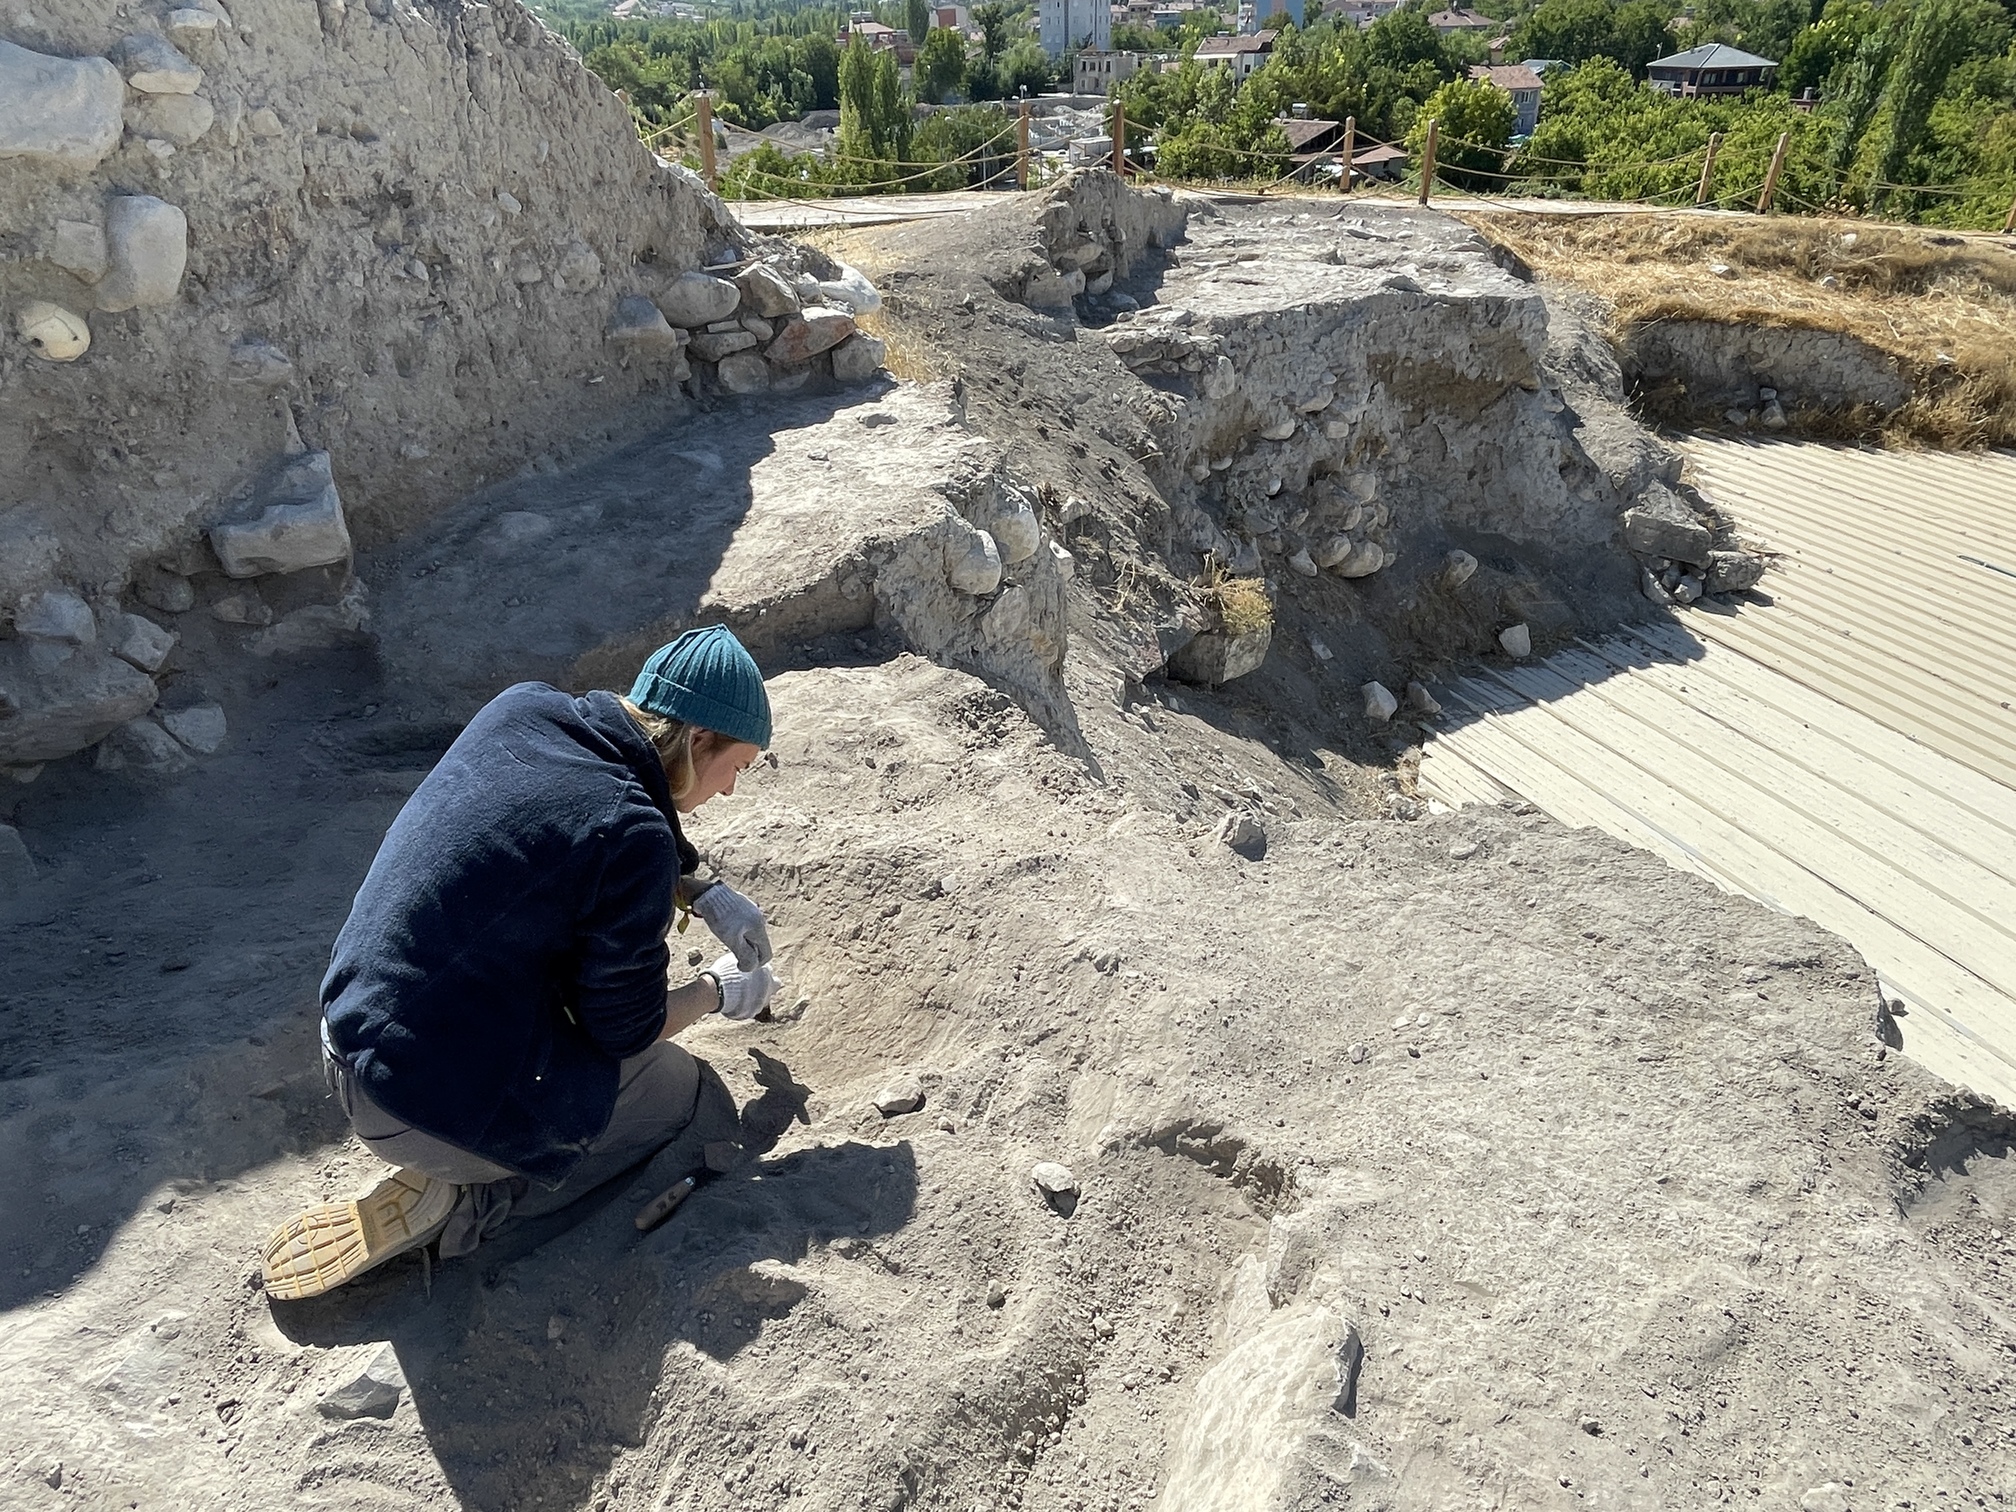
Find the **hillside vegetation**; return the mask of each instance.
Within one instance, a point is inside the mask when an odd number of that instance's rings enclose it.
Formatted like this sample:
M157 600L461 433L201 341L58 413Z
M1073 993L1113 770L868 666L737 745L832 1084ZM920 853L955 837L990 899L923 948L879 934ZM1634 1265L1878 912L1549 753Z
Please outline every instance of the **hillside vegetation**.
M1184 181L1271 182L1294 166L1279 121L1298 103L1319 119L1355 120L1361 137L1421 148L1428 118L1440 122L1439 177L1466 192L1692 204L1710 139L1720 138L1709 201L1732 207L1755 202L1780 135L1789 137L1775 208L1796 212L1864 213L1940 226L1999 230L2016 197L2016 0L1708 0L1683 10L1677 0L1490 0L1481 8L1503 22L1503 59L1551 59L1538 129L1517 140L1509 96L1468 76L1490 46L1482 35L1437 34L1422 0L1415 0L1364 30L1335 14L1281 31L1271 59L1243 83L1192 56L1222 16L1201 8L1176 32L1119 26L1114 47L1158 51L1168 67L1143 71L1116 87L1135 141L1159 176ZM921 39L914 69L863 53L855 67L869 83L850 102L841 34L848 11L776 0L750 0L712 13L709 19L612 19L580 0L550 0L544 13L665 146L692 122L691 93L708 89L723 120L753 130L819 110L843 110L843 137L831 155L765 149L728 184L730 194L918 191L1000 182L1010 115L986 103L1070 86L1073 53L1049 59L1029 33L1034 8L993 1L974 8L974 36L930 30L922 0L875 7L876 17ZM1719 41L1779 62L1772 86L1735 99L1680 99L1645 86L1646 66L1658 57ZM917 104L981 105L958 122L911 127Z

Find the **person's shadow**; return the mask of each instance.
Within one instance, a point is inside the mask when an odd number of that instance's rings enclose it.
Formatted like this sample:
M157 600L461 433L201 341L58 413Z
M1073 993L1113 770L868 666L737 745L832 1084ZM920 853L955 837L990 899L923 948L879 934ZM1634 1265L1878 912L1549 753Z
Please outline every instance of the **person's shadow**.
M915 1154L907 1142L880 1148L850 1141L762 1159L804 1107L809 1091L774 1057L758 1056L761 1095L742 1110L744 1142L753 1158L734 1171L706 1179L666 1223L647 1235L633 1227L636 1208L677 1179L691 1155L676 1148L553 1215L517 1225L467 1258L423 1274L423 1260L404 1256L328 1297L273 1307L275 1325L297 1342L331 1348L389 1341L434 1456L462 1506L489 1508L583 1506L621 1447L639 1445L668 1408L654 1401L670 1355L684 1347L724 1364L783 1322L809 1293L790 1268L827 1243L880 1259L872 1242L901 1228L914 1210L918 1184Z

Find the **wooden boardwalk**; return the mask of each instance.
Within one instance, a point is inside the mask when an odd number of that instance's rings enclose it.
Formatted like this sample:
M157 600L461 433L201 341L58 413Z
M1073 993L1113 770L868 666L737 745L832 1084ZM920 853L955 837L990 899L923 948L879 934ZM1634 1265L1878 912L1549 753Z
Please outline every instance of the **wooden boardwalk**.
M1856 944L1908 1012L1897 1021L1907 1051L1944 1076L2016 1107L2016 505L2016 458L1868 453L1812 445L1700 442L1688 446L1695 479L1774 562L1762 586L1772 603L1700 608L1518 667L1479 670L1439 690L1447 712L1422 761L1423 790L1451 805L1519 793L1570 824L1595 826L1766 904L1812 918Z

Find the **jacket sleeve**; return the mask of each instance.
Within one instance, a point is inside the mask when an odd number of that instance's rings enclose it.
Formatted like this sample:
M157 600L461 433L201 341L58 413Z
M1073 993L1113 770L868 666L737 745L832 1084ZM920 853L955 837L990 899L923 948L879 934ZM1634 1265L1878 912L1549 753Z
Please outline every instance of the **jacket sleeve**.
M620 1058L640 1053L658 1037L664 1023L669 953L665 937L670 923L679 856L671 829L656 812L624 814L605 835L603 862L588 901L577 922L574 1006L585 1032L604 1053Z

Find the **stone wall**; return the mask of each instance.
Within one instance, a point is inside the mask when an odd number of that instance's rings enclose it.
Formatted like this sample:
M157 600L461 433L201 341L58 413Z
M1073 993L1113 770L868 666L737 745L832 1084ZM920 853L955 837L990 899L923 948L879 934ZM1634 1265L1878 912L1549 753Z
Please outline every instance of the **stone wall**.
M315 576L322 634L356 627L362 612L346 582L349 550L390 539L478 484L635 430L680 409L686 343L652 307L692 269L740 262L747 237L692 175L660 163L637 142L622 105L515 1L202 0L190 6L75 0L60 6L12 9L0 27L0 469L0 763L27 767L87 744L147 707L146 664L111 650L134 639L121 616L186 612L200 583L290 574L295 581L240 606L256 628ZM242 526L237 556L213 543L218 525Z

